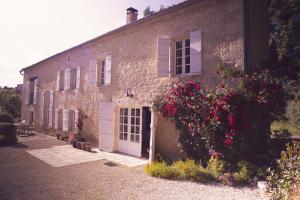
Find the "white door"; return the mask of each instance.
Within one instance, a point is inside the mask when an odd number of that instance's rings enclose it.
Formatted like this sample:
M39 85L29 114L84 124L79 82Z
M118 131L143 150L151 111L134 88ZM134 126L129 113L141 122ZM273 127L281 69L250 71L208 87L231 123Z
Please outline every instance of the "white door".
M104 151L111 152L113 151L113 141L114 121L114 104L112 103L100 103L100 111L99 138L99 148Z
M141 135L142 114L142 109L140 108L120 108L120 114L118 142L118 151L121 152L139 157L141 157L142 133Z

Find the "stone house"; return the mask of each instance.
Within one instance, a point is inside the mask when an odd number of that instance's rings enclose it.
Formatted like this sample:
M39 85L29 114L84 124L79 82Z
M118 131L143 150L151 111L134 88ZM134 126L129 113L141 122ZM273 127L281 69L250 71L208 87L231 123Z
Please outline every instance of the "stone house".
M189 79L201 81L204 86L211 88L215 87L220 80L216 72L216 64L223 64L229 65L245 71L251 71L255 67L261 67L263 62L268 59L268 35L267 0L189 0L138 20L137 19L138 11L133 8L127 9L127 24L91 40L52 56L20 70L24 77L23 84L22 119L34 124L37 130L44 132L54 133L58 131L70 132L74 131L79 109L87 116L83 125L83 135L102 150L120 152L140 157L148 157L150 151L150 160L156 152L174 159L181 155L177 145L178 131L172 123L153 111L151 101L177 80L185 80Z

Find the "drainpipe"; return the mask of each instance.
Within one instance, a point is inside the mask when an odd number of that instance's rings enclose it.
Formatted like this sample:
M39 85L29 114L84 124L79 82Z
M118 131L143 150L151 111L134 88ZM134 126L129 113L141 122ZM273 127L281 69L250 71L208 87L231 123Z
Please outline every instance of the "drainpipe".
M155 131L156 127L157 119L155 111L154 112L153 107L151 107L151 120L150 129L151 127L150 136L150 147L149 158L149 162L152 163L154 159L155 153L155 137L156 129Z

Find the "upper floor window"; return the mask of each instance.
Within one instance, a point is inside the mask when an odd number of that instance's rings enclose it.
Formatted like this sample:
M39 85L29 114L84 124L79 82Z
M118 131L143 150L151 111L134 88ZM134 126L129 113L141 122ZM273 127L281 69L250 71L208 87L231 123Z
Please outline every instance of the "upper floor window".
M175 72L177 75L184 74L189 74L190 72L190 39L184 39L186 40L181 40L176 42L175 49L176 47L175 58Z
M38 86L38 81L37 77L33 77L31 78L27 81L25 89L26 93L25 98L25 103L28 104L36 104L37 102Z
M79 89L80 83L80 66L76 67L78 68L68 68L64 70L60 71L57 72L57 90L68 90Z
M105 85L105 60L98 60L97 65L97 84L100 85Z

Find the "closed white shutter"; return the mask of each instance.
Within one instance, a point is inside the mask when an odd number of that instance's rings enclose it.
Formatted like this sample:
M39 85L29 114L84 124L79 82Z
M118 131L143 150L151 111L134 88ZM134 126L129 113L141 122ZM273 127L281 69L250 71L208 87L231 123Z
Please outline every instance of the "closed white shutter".
M157 45L157 72L159 77L167 77L169 76L170 66L169 60L170 52L169 47L170 49L170 42L169 38L158 38Z
M33 100L33 104L36 104L37 102L37 100L38 96L37 98L38 94L38 79L35 79L34 82L34 93Z
M55 123L55 129L58 129L58 109L55 109L55 120L54 118L55 122L54 125Z
M41 98L40 105L40 127L43 127L44 123L44 92L41 92L41 96L40 100Z
M53 91L50 91L49 102L49 122L48 127L51 128L52 128L53 122L53 97L54 99L53 95Z
M60 89L60 71L57 71L57 75L56 86L56 90L59 91Z
M70 82L71 78L70 80L71 74L71 70L72 69L68 68L66 70L65 68L64 83L64 88L65 90L69 90L70 88Z
M69 117L69 111L66 109L64 109L63 112L63 131L68 131L69 129L68 119Z
M30 81L28 81L26 82L25 91L25 96L24 94L25 100L25 104L29 104L29 100L30 88Z
M96 59L90 59L89 66L89 82L91 85L95 85L96 83L96 75L97 63Z
M105 63L105 86L107 86L111 85L111 70L112 60L112 56L110 55L108 56L106 56Z
M77 132L78 131L77 124L79 112L78 110L75 110L75 129L73 129Z
M74 88L79 89L80 85L80 66L77 66L76 79L76 87Z
M202 62L201 54L202 48L202 40L201 31L190 32L190 50L191 68L191 74L201 74Z

